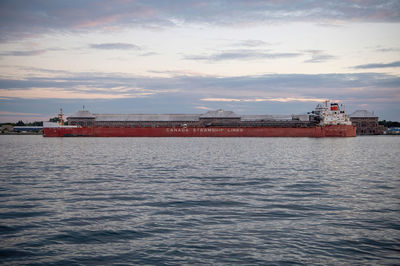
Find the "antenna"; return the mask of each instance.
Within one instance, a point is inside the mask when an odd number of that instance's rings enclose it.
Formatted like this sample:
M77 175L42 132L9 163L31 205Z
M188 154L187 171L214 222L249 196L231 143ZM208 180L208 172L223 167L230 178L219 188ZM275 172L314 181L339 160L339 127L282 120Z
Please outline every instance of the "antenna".
M64 125L63 115L62 108L60 108L60 112L58 117L59 119L59 123L61 126Z

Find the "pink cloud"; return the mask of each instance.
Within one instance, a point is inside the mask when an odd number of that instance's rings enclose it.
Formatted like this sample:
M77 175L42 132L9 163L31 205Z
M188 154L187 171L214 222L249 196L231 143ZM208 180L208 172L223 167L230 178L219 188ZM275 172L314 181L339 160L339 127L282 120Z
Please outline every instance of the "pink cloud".
M114 23L121 19L124 16L119 14L118 15L114 15L106 17L101 18L97 20L90 20L84 21L75 26L78 28L91 28Z

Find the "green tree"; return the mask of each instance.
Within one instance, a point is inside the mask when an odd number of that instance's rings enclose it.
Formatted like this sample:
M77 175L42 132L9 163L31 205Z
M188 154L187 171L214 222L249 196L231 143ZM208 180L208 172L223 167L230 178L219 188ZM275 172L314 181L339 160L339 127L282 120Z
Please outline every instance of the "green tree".
M395 121L391 121L381 120L383 121L379 121L379 124L389 128L392 127L400 127L400 122Z
M29 123L26 125L31 126L43 126L43 122L39 121L36 121L34 122Z
M59 117L52 117L54 118L50 118L49 121L50 122L59 122Z
M16 126L25 126L25 123L21 120L19 120L16 124Z

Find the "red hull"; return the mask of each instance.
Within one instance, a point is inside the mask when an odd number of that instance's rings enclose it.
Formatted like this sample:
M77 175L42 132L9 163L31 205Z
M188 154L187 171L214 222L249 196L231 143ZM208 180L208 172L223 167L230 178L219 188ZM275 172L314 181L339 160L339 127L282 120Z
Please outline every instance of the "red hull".
M323 127L319 126L315 127L298 128L282 127L257 127L239 128L219 127L197 128L155 128L121 127L82 127L74 128L70 127L44 128L44 132L43 136L48 137L77 137L81 136L86 137L356 137L356 127L351 125L329 125Z

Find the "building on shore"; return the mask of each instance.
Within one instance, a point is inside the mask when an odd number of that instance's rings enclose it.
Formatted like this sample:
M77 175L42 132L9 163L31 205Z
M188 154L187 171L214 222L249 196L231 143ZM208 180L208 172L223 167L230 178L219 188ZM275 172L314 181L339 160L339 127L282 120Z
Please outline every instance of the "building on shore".
M357 135L379 135L384 134L385 130L384 126L379 125L379 120L378 116L375 116L373 112L370 112L366 110L358 110L351 114L350 115L350 119L353 125L357 126Z
M0 128L0 133L6 133L13 132L13 128L15 128L11 125L2 125Z

